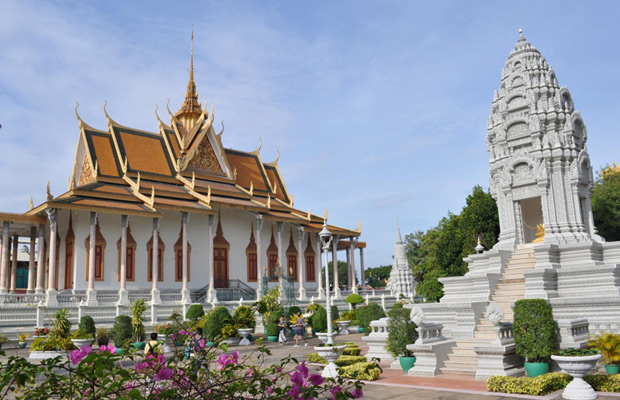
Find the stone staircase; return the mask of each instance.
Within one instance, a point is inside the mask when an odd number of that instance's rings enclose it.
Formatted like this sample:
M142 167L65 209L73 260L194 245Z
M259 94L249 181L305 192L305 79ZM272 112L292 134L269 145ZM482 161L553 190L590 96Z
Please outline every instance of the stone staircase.
M505 315L503 321L513 321L513 313L510 303L525 297L525 286L524 271L535 269L535 255L532 244L522 244L514 251L505 268L491 296L491 301L495 301L502 309ZM491 322L482 317L475 327L473 339L458 340L445 362L444 366L440 368L441 374L475 376L478 364L474 346L488 343L495 339L496 335Z

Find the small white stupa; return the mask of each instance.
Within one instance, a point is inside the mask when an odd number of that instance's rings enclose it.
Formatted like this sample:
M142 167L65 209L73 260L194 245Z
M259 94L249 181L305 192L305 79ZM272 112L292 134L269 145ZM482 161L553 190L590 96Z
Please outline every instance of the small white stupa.
M415 287L417 283L414 278L411 268L409 266L406 254L405 246L402 240L399 223L397 221L397 231L398 229L397 240L394 249L394 261L387 287L391 291L391 295L398 296L401 294L409 298L415 295Z

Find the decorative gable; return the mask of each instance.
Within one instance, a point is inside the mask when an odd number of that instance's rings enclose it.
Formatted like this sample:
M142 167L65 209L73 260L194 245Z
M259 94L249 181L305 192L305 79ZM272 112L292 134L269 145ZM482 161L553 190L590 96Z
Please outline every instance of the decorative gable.
M198 145L195 153L189 162L188 166L188 170L205 170L211 173L224 174L221 166L207 135L206 134Z

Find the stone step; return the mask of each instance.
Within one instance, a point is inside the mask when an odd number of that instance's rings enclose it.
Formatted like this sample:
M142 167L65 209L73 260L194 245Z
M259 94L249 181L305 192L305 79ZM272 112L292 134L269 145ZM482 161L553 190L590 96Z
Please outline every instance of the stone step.
M441 374L457 375L464 376L475 376L477 369L477 364L473 366L467 365L448 366L450 367L444 366L439 369Z
M445 362L445 366L450 367L457 365L477 365L477 357L475 353L470 355L465 355L449 354L447 359Z
M475 350L474 352L473 347L471 348L459 348L455 346L455 347L452 348L452 353L449 354L451 354L463 356L468 356L473 355L475 354ZM475 344L478 345L478 344L479 343Z

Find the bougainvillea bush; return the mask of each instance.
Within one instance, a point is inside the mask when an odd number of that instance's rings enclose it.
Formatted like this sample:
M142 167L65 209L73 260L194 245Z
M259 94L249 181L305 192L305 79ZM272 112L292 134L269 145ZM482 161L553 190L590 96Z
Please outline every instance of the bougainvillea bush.
M197 351L186 361L182 347L169 357L144 357L142 352L125 351L120 356L113 345L103 346L96 350L87 345L68 353L67 359L60 358L42 360L40 364L32 364L22 357L13 356L0 363L0 398L12 397L35 400L42 399L260 399L349 399L362 397L362 385L358 380L326 379L317 374L312 374L304 362L299 364L296 359L288 357L273 365L267 365L266 358L271 351L260 345L254 353L242 356L236 351L231 353L224 343L209 348L202 339L197 344ZM194 332L181 330L178 335L192 336Z

